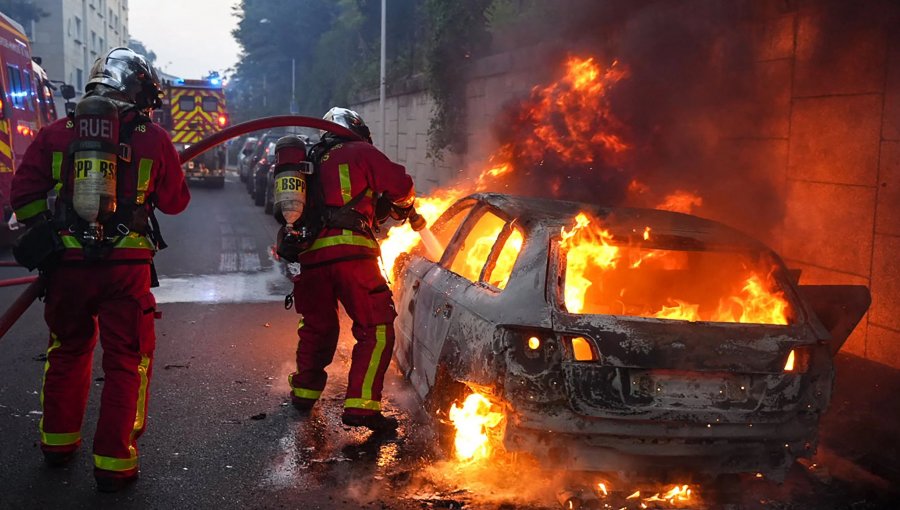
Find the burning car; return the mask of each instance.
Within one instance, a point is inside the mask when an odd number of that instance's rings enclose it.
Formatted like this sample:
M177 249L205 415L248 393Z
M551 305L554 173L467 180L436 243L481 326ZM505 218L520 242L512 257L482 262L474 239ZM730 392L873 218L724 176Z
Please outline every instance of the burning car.
M714 474L760 472L779 479L796 458L814 453L819 418L828 405L834 376L833 357L869 306L867 287L798 285L799 272L790 270L767 246L725 225L691 215L650 209L607 208L581 203L484 193L457 200L432 227L438 249L419 246L393 264L397 310L395 359L421 399L444 412L464 388L484 394L504 411L502 442L507 451L530 453L546 464L576 471L632 472L647 469Z

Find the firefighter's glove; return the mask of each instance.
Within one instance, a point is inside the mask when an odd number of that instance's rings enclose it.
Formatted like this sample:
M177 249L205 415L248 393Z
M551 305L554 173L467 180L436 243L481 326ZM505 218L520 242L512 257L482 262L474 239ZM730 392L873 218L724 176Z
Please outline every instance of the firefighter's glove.
M299 256L303 249L301 240L296 234L290 234L286 231L285 227L281 227L278 232L276 239L276 252L279 257L284 260L291 263L295 263L299 261Z
M413 210L413 206L411 205L407 207L402 207L392 204L390 212L390 216L397 221L401 222L407 219L410 215Z
M386 222L392 215L393 204L383 193L375 203L374 216L374 221L375 225L380 225Z
M65 249L62 241L52 220L48 216L43 216L33 222L29 221L29 228L14 242L13 253L16 262L30 270L39 269L42 273L51 271L59 261Z

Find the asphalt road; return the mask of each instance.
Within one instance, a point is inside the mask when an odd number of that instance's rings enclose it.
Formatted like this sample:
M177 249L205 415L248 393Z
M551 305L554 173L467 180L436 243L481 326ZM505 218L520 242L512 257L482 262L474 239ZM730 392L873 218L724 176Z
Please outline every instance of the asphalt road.
M352 340L346 323L324 398L309 417L302 417L289 405L287 377L293 369L297 315L282 308L283 295L291 290L283 268L268 255L278 225L253 205L235 176L230 176L225 190L194 189L191 205L182 216L160 218L169 247L156 258L162 286L155 291L164 317L157 324L158 339L147 432L140 441L141 477L138 483L120 494L98 494L94 488L89 451L102 379L99 348L95 356L94 385L83 430L85 445L77 458L64 469L45 468L38 445L39 395L47 336L40 304L34 304L0 343L0 508L323 508L558 508L555 495L563 483L556 474L504 463L473 470L445 461L435 447L435 431L407 386L393 367L388 373L385 408L402 421L396 437L382 438L342 426L339 420ZM889 494L898 481L900 378L896 372L844 355L839 360L835 400L823 426L823 454L820 466L804 470L799 464L783 486L745 480L731 489L727 504L707 501L690 506L734 508L889 508ZM0 289L0 309L11 303L19 288ZM26 274L20 270L0 267L0 279ZM632 488L619 487L618 499L623 505ZM8 250L0 252L0 260L11 260Z

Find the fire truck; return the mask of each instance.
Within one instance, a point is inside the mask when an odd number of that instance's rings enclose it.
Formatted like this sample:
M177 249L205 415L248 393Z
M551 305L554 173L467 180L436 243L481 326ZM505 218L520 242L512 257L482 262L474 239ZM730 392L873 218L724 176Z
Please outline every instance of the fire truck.
M169 130L174 144L181 150L224 128L228 122L222 81L217 74L212 74L206 79L193 80L189 79L175 79L166 81L166 93L163 103L163 107L159 113L158 123ZM224 188L226 155L224 147L220 147L186 163L183 167L187 180L217 188Z
M0 12L0 220L0 246L9 245L18 233L11 228L13 212L9 200L12 177L22 158L26 149L41 128L55 120L57 116L53 98L52 88L45 72L36 61L32 59L30 45L22 25Z

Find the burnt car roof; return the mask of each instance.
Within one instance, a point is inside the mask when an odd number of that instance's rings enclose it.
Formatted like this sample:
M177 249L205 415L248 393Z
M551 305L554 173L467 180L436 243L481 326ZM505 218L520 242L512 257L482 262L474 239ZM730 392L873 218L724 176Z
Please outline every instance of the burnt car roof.
M663 210L621 207L608 207L580 202L495 193L479 193L466 197L492 206L525 224L538 224L551 228L571 227L573 218L580 212L586 212L603 221L602 227L609 230L617 239L643 234L645 227L651 227L651 237L659 247L702 250L721 249L772 252L765 244L737 230L715 221L692 215Z

